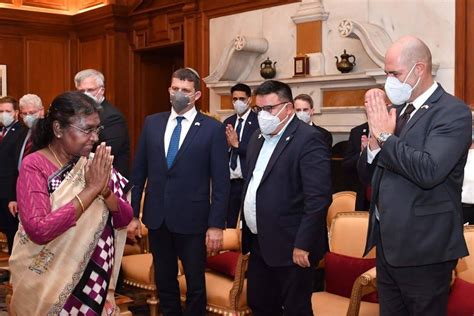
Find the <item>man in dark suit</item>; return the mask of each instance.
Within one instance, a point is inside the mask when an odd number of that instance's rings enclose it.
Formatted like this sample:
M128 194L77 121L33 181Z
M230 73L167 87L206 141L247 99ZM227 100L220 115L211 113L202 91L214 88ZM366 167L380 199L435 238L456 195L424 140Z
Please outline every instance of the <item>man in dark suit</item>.
M123 114L114 106L105 99L104 75L99 71L92 69L88 69L80 71L76 74L74 79L77 90L81 91L96 100L102 106L102 110L99 114L101 122L104 128L99 135L99 140L97 144L104 142L112 148L112 154L114 157L113 167L122 175L128 179L130 175L130 143L127 124Z
M17 100L7 96L0 98L0 122L2 126L0 129L0 229L6 234L9 254L11 253L13 244L14 237L18 227L18 220L16 216L16 207L9 202L16 201L16 182L18 175L18 159L21 147L28 131L28 129L18 121L18 115L19 109Z
M361 211L367 211L369 208L370 191L369 186L364 185L359 179L357 171L357 163L361 153L368 143L369 127L367 122L366 122L351 129L347 146L346 147L342 163L342 167L347 174L346 181L350 182L350 187L357 193L355 209Z
M332 135L329 131L313 123L311 118L314 113L314 104L313 100L310 95L306 94L300 94L294 98L294 107L298 118L308 124L315 127L316 130L322 134L331 152L332 146L332 141L333 143Z
M311 265L317 263L326 250L327 235L326 228L326 216L331 197L330 153L324 138L310 126L297 118L294 111L291 89L285 83L269 80L260 85L256 90L256 106L252 109L257 112L260 129L260 133L254 133L248 145L247 166L248 170L244 186L244 200L243 209L244 219L242 244L244 253L250 252L248 271L248 303L254 315L282 315L284 310L284 315L312 315L311 301L313 274L314 270Z
M471 112L463 102L449 94L433 79L430 49L418 38L407 36L395 41L385 54L385 71L387 75L385 90L373 89L366 92L365 103L371 135L369 145L360 157L358 167L362 174L370 176L370 170L373 170L370 218L366 251L377 245L377 281L381 315L446 315L449 289L453 270L458 259L468 254L463 234L461 198L463 171L471 138ZM385 93L394 106L388 112L385 101Z
M244 84L238 83L231 88L232 102L236 113L225 120L224 124L226 127L226 136L229 149L229 162L231 185L227 215L226 227L236 228L237 222L241 207L243 183L246 172L246 163L247 147L250 137L258 128L258 123L257 116L254 112L250 111L251 99L251 91L250 87Z
M200 79L194 69L182 68L173 73L169 90L172 107L171 112L158 113L147 117L139 140L132 173L132 201L135 217L138 217L142 192L146 190L143 214L143 221L149 230L149 241L155 267L155 276L160 302L164 315L181 315L180 293L177 278L179 257L183 265L187 286L185 315L194 316L205 315L206 307L205 271L206 251L212 255L221 247L223 236L230 184L227 147L224 128L220 122L197 111L194 104L201 96ZM134 219L131 225L139 227L138 219Z

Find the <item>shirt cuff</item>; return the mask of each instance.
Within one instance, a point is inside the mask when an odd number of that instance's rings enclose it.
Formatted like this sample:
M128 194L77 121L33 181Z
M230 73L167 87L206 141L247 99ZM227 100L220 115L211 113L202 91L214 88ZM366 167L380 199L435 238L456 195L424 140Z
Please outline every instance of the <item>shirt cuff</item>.
M378 153L380 152L381 148L378 148L372 151L372 149L371 151L368 145L367 147L367 163L371 164L375 158Z

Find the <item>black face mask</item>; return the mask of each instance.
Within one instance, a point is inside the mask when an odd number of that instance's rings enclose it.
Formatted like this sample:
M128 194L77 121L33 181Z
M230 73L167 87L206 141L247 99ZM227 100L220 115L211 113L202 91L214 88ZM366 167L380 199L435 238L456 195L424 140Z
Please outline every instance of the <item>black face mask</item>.
M181 91L177 91L174 95L170 95L170 101L174 109L178 114L180 113L189 105L190 101L190 97L186 95L182 92Z

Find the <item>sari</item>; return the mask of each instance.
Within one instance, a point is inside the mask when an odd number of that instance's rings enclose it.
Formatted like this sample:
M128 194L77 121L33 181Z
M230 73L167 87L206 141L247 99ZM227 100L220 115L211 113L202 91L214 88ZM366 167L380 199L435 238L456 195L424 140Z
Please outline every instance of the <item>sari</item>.
M126 237L126 229L117 230L113 228L112 217L104 201L98 196L83 213L72 227L45 244L38 244L32 241L24 229L21 221L14 241L13 252L9 260L13 293L11 303L11 310L18 315L106 315L104 307L106 300L114 300L109 291L114 289L120 266L121 259ZM48 189L52 213L75 198L85 187L84 175L87 158L82 157L75 163L70 163L54 173L48 179ZM114 172L111 178L113 193L119 195L126 181L123 177Z

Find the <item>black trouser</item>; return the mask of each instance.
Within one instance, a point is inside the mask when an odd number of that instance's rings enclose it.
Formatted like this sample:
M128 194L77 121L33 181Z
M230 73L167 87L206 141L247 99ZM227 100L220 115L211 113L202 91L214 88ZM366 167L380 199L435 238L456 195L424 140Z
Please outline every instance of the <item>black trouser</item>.
M159 229L153 230L149 230L149 240L154 262L155 272L155 281L157 286L160 303L164 316L178 316L182 315L193 316L204 316L206 312L206 299L205 278L204 274L205 270L206 257L205 234L179 234L170 232L164 223ZM178 267L177 259L179 258L182 262L185 274L187 288L186 299L186 306L184 312L181 311L179 286L177 279Z
M14 238L17 231L19 222L17 217L13 217L9 211L8 207L9 199L0 198L0 230L4 232L7 239L9 255L12 251Z
M241 207L242 197L242 193L243 189L244 181L243 179L231 179L230 183L231 183L227 215L226 227L233 228L237 227L237 222Z
M407 267L394 267L387 263L383 251L383 246L379 237L376 254L377 258L377 287L380 306L380 316L397 316L412 315L421 316L425 315L430 316L445 316L447 312L447 307L452 271L456 267L457 260L427 265Z
M290 316L304 316L313 315L311 301L314 268L302 268L296 265L284 267L271 267L267 265L261 255L260 249L257 236L253 235L247 275L248 276L247 287L248 304L252 311L252 315L257 316L277 316L281 315Z

